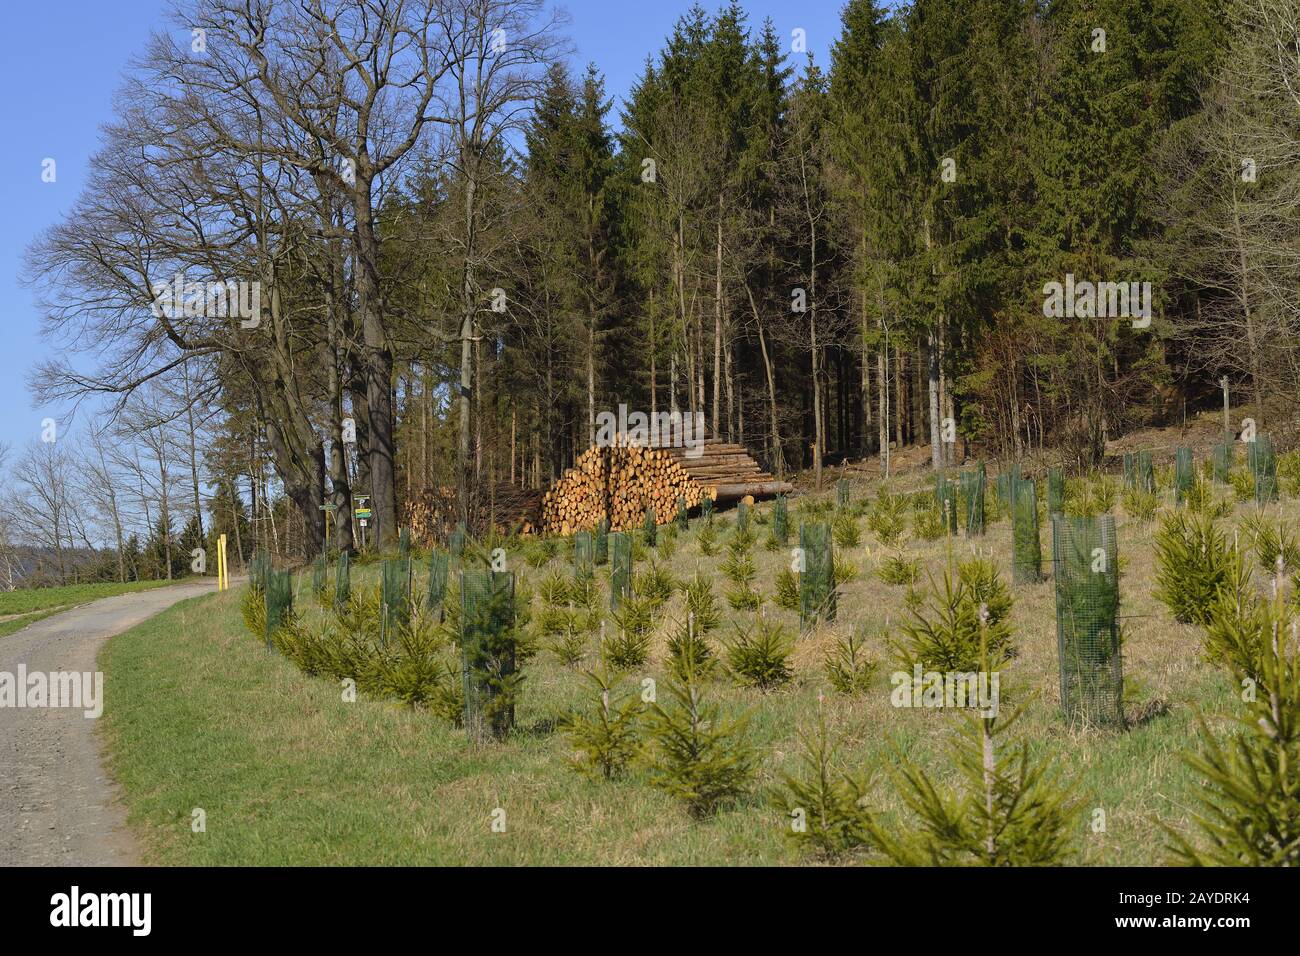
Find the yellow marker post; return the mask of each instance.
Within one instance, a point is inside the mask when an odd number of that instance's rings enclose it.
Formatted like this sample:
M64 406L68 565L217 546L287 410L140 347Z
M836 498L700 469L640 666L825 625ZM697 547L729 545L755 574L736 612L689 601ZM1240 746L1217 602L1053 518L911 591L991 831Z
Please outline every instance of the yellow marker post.
M219 535L218 552L218 589L221 591L227 590L229 586L226 553L226 546L227 538L225 534Z

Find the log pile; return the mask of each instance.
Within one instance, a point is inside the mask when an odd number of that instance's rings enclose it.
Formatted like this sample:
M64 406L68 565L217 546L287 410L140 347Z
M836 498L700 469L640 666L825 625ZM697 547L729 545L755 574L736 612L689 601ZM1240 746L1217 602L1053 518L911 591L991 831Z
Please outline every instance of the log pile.
M578 530L594 528L600 518L608 518L610 530L619 531L642 527L647 507L654 507L658 523L670 522L676 515L679 497L685 496L688 508L696 508L710 489L692 480L689 474L676 463L667 451L621 443L611 447L593 446L587 449L544 496L542 504L542 528L549 533L568 535Z
M712 488L715 501L723 503L749 496L760 498L791 493L791 483L777 481L772 475L764 471L743 446L716 438L705 439L702 446L695 449L676 447L663 448L695 482Z
M540 529L541 492L528 490L504 481L480 491L471 503L469 530L476 535L482 535L490 526L501 532L535 533ZM452 530L460 523L460 512L456 489L448 487L425 488L404 503L402 525L410 529L413 541L425 547L445 543Z
M620 440L611 447L593 446L587 449L543 497L540 523L544 532L564 535L594 527L601 518L608 518L611 531L641 528L647 507L653 507L659 524L674 520L680 497L685 497L688 508L695 510L706 496L722 502L747 496L762 497L789 492L792 487L763 472L742 446L708 439L701 448L651 447Z

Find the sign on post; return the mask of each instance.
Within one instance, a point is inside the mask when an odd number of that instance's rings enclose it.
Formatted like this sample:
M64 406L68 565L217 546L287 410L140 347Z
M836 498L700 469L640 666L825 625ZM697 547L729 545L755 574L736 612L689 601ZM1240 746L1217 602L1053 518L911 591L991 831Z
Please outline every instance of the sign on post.
M326 548L330 540L330 518L338 506L332 502L328 502L319 506L319 510L325 511L325 532Z
M353 495L354 509L353 515L358 522L361 529L361 539L362 547L365 548L365 530L372 515L369 505L370 495Z

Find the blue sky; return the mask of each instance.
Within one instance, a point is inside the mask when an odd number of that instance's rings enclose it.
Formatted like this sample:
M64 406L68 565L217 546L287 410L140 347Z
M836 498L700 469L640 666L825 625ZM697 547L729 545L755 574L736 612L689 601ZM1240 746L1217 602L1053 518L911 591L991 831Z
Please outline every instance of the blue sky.
M10 4L5 15L8 36L13 38L0 61L0 127L6 139L0 153L0 301L4 360L0 377L0 442L20 447L39 435L42 418L59 410L33 408L25 382L29 369L55 347L40 338L38 316L30 291L18 283L23 249L46 227L58 221L75 200L84 183L86 164L96 147L99 126L111 117L112 98L130 58L141 49L149 32L164 25L168 0L44 0ZM685 0L570 0L560 4L572 17L567 31L575 48L574 65L578 68L593 60L607 77L607 92L617 100L611 118L616 123L618 100L626 93L649 55L656 55L675 22L692 4ZM827 65L829 47L839 32L839 15L843 0L750 0L741 3L755 29L770 15L779 34L789 39L794 28L802 28L819 65ZM47 157L56 160L56 182L42 182L42 163ZM700 5L712 13L720 4L706 1ZM791 57L792 64L802 66L802 57Z

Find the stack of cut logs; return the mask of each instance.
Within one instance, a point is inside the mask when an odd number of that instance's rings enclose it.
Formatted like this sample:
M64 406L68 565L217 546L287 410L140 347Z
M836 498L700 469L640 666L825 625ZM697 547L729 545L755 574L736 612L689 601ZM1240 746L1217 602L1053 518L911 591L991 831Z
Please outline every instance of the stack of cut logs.
M679 498L684 497L688 508L695 510L706 496L721 502L749 495L767 496L790 491L792 486L774 480L760 469L742 446L709 439L701 448L649 447L621 440L611 447L592 446L579 456L573 468L568 470L543 497L541 519L544 532L563 535L594 527L601 518L608 518L610 530L626 530L641 527L647 507L653 507L659 524L675 519Z
M654 507L658 523L670 522L676 515L679 497L685 496L688 508L697 508L708 489L691 479L667 451L621 443L611 447L592 446L578 456L574 467L568 470L544 496L542 506L542 526L547 532L567 535L581 529L592 529L601 518L608 518L610 530L618 531L641 527L647 507Z
M778 481L770 474L763 471L744 446L711 437L695 448L672 447L665 449L696 483L713 488L713 498L721 503L749 496L759 498L791 493L791 483Z
M490 526L505 532L534 533L539 529L541 494L504 481L480 491L471 503L470 530L475 534L482 534ZM455 488L425 488L405 503L403 525L411 530L412 539L423 546L445 543L450 533L460 522L460 506Z

